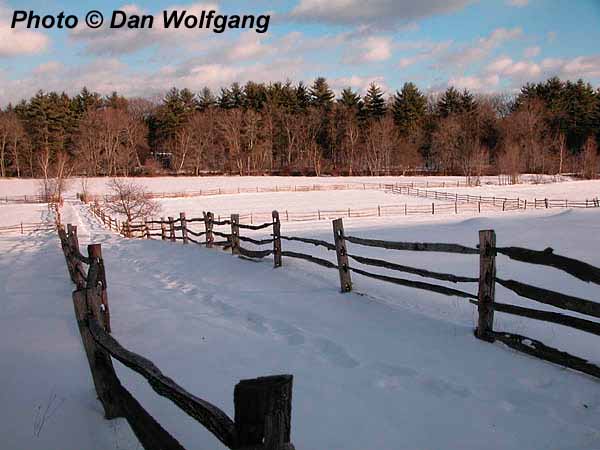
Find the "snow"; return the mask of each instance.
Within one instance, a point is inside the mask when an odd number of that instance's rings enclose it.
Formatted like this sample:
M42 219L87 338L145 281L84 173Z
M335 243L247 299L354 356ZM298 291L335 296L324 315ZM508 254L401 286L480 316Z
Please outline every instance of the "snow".
M433 449L584 449L600 448L600 399L597 380L474 338L475 308L464 300L396 286L354 275L354 293L340 294L337 272L285 257L282 269L272 269L272 261L248 262L220 250L155 241L124 239L104 229L85 207L71 198L62 210L63 221L77 224L82 247L89 242L101 243L106 263L113 334L124 346L151 359L166 374L193 393L212 402L233 416L233 386L241 379L280 373L294 373L292 439L298 450ZM124 420L105 421L95 395L73 312L70 283L57 237L49 231L0 237L0 356L0 381L3 387L0 428L5 449L135 449L138 444ZM495 228L498 244L541 249L551 245L556 252L600 266L600 210L592 210L538 211L465 218L452 216L401 218L344 219L346 234L381 239L477 244L477 230ZM174 211L229 210L287 208L318 208L330 200L350 206L393 201L390 195L375 191L250 194L162 201ZM119 377L130 391L187 448L222 448L215 438L171 404L155 394L140 377L116 363ZM495 329L521 333L600 364L600 353L595 336L558 326L496 313ZM597 298L598 287L584 283L556 270L514 262L498 256L498 277L510 278L590 299ZM349 252L434 270L469 276L478 275L478 256L389 251L349 245ZM1 205L0 226L23 221L35 222L49 218L45 205ZM283 222L282 233L332 241L331 222L326 220L310 223ZM335 260L335 254L309 245L285 241L282 247ZM497 300L539 308L544 306L520 299L498 285ZM49 405L53 413L36 436L38 411ZM476 293L475 283L448 286ZM161 191L180 187L178 179ZM261 233L242 231L242 235L265 236Z

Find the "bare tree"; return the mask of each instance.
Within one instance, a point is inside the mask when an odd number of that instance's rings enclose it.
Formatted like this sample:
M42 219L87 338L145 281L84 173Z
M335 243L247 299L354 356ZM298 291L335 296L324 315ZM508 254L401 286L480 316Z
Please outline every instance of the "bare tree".
M143 186L127 179L113 178L107 184L111 194L107 197L106 208L110 211L125 216L128 222L130 222L147 217L152 217L160 212L160 207L159 203L149 197L148 193Z
M585 143L582 155L582 174L584 178L589 179L595 179L597 176L599 168L598 167L598 150L595 138L592 134L588 138Z

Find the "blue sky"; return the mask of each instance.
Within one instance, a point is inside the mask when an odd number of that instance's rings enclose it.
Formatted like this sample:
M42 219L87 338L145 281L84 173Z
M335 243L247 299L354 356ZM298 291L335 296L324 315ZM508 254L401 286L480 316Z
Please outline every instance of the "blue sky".
M336 90L349 86L361 92L372 82L379 83L390 95L406 81L413 81L425 91L440 91L450 85L478 92L513 92L527 81L540 81L556 74L565 80L582 78L600 87L600 0L370 0L358 0L212 1L188 3L184 0L131 2L111 1L28 1L0 0L0 104L17 101L40 89L75 92L85 86L105 94L115 90L126 95L159 96L172 86L185 87L198 91L205 85L215 89L235 81L311 80L324 75ZM187 10L192 13L213 9L222 14L272 14L268 32L227 30L223 35L204 30L164 30L157 19L152 30L113 30L103 27L95 31L84 27L83 18L90 9L98 9L108 17L115 8L137 13L160 15L164 9ZM41 15L63 12L80 16L80 23L76 30L27 30L22 26L10 30L10 20L15 9L32 10Z

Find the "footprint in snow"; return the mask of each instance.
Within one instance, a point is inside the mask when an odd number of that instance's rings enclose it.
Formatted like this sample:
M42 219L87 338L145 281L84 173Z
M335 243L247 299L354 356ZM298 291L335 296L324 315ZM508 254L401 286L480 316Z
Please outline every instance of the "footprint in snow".
M321 355L329 362L337 367L346 368L354 368L358 366L359 362L349 355L344 348L329 339L323 338L315 338L314 343Z

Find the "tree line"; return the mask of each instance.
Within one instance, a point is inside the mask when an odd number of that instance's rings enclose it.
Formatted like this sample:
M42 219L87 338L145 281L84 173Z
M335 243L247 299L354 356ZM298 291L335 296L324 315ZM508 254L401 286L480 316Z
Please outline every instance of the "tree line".
M363 97L348 87L336 97L325 78L319 77L311 84L285 82L233 84L217 93L205 88L197 93L184 89L171 88L162 99L126 98L116 93L104 97L85 88L75 96L42 91L16 105L9 105L0 112L0 176L49 178L67 172L71 175L104 176L152 175L161 173L199 175L210 173L249 175L263 174L300 175L368 175L430 173L476 177L485 174L507 174L516 182L520 173L576 173L591 179L598 173L598 143L600 139L600 92L582 80L575 82L553 78L541 83L525 85L517 95L477 95L450 87L443 93L426 95L409 81L391 96L373 82Z

